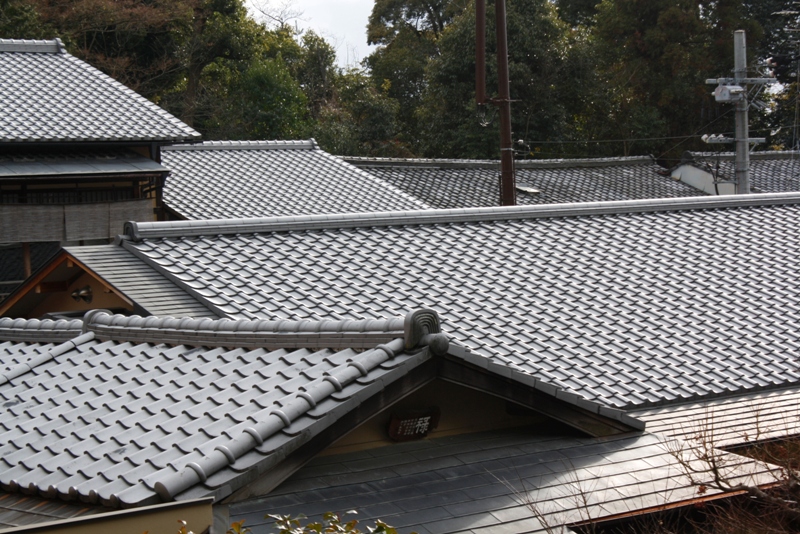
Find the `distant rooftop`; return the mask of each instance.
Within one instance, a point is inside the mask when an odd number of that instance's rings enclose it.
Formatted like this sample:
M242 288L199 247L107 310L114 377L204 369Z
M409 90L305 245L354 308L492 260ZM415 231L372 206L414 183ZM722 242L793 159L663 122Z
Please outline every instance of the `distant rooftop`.
M800 152L794 151L767 151L763 152L751 152L750 157L750 177L751 185L754 191L766 193L800 191ZM719 163L719 174L718 179L725 181L732 181L735 177L735 153L693 153L695 167L710 171L715 171Z
M705 195L702 191L657 173L664 170L649 157L557 160L529 160L516 162L517 205L549 204L695 196ZM394 159L384 158L348 158L346 161L388 182L423 201L434 209L443 209L499 206L499 162L486 160Z
M206 219L259 217L337 213L350 213L425 209L426 205L406 192L321 150L313 140L300 141L222 141L166 147L162 152L162 162L171 172L164 189L164 201L168 208L181 218L196 220Z
M93 67L66 52L59 39L49 41L0 39L0 99L3 103L3 112L0 116L0 143L156 141L182 141L200 138L200 134L164 110Z

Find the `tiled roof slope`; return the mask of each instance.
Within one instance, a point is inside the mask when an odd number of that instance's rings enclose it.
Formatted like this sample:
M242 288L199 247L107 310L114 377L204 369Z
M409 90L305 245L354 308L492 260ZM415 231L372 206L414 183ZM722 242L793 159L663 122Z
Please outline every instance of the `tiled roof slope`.
M200 299L232 317L304 320L377 318L424 306L440 310L450 335L475 353L513 367L593 401L628 408L793 384L800 380L796 359L800 345L800 289L796 274L800 269L800 236L794 231L800 212L800 194L767 194L759 195L527 207L212 222L130 223L125 247L179 285L191 288Z
M23 528L28 528L35 524L88 516L111 511L99 506L89 506L83 503L70 503L46 500L39 497L17 494L6 494L0 493L0 529L17 529L11 532L19 532Z
M230 504L231 520L244 520L254 534L273 532L265 513L297 515L301 513L316 518L326 511L357 509L359 521L380 518L401 531L423 534L471 533L476 534L563 532L562 525L657 509L662 506L698 501L697 488L688 481L684 469L670 452L683 446L680 442L652 434L624 435L601 439L575 437L561 431L543 432L541 428L453 436L334 456L319 456L265 498ZM721 453L743 482L772 482L763 467L743 457ZM708 468L694 460L690 467L704 471ZM714 496L715 489L704 497Z
M185 219L209 219L259 217L331 213L348 213L424 209L426 205L399 189L323 151L311 141L206 142L202 144L170 147L162 151L162 162L171 172L164 189L164 202L170 208Z
M177 286L162 274L152 268L140 259L127 253L119 248L111 245L91 246L67 247L67 252L81 263L88 266L98 275L141 308L140 313L161 316L204 318L218 318L219 315L200 302L186 290Z
M24 345L0 374L0 485L5 492L37 493L43 497L77 500L109 506L131 506L202 495L223 498L268 469L372 395L433 356L420 341L420 329L430 312L418 311L399 319L314 323L122 317L95 310L84 317L84 333L60 345ZM368 338L373 343L367 350L346 348Z
M688 185L657 174L655 170L663 170L649 157L607 159L520 161L516 162L516 178L518 187L523 184L540 191L536 194L517 191L517 205L548 204L697 196L705 194ZM400 160L373 158L344 158L349 162L411 194L437 209L499 206L499 166L498 162L461 160Z
M698 436L713 437L714 445L720 447L741 446L761 441L800 435L800 388L794 387L773 391L756 392L743 395L666 407L652 408L630 413L638 418L646 420L651 431L690 440Z
M200 138L198 133L162 109L86 63L66 53L59 41L28 41L0 39L0 99L3 103L3 111L0 115L0 143L112 141L174 141Z
M774 192L781 192L800 191L800 153L789 151L772 151L768 152L754 152L750 154L750 175L751 187L756 191L769 193ZM705 153L696 155L699 167L715 169L718 162L720 166L720 180L735 180L735 155L731 153L716 154Z

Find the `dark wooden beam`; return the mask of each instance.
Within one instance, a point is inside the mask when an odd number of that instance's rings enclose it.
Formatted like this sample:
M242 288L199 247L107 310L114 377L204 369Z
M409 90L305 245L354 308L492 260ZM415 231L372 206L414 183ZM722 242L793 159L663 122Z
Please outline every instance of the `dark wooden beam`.
M494 395L526 407L539 413L562 422L594 437L608 436L637 430L618 421L600 415L558 399L528 385L489 372L484 369L466 362L445 357L441 363L439 372L442 379Z
M54 293L67 291L70 285L69 281L56 281L54 282L43 282L38 284L35 289L35 293L39 294L48 293Z
M23 265L24 273L24 278L26 279L30 277L32 273L30 247L30 243L24 242L22 245Z

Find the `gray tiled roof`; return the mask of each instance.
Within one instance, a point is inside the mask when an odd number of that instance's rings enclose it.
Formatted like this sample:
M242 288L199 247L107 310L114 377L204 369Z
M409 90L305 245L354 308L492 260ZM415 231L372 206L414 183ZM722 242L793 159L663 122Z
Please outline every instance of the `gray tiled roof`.
M794 230L800 211L800 194L773 194L628 202L342 216L325 216L213 222L132 223L127 230L136 240L123 241L123 246L180 286L191 287L197 297L231 317L302 320L377 318L421 307L436 309L444 318L447 330L457 341L477 353L595 401L627 408L795 384L800 378L795 361L800 343L800 287L795 276L800 268L800 238Z
M792 436L800 434L800 388L794 387L773 391L767 391L666 407L630 412L633 416L646 420L650 431L661 433L690 440L697 436L712 437L716 446L721 447L743 445L759 441Z
M266 497L230 505L231 520L244 520L254 534L271 532L265 513L318 516L325 512L357 509L359 521L380 518L401 531L425 534L468 533L483 534L535 532L561 532L560 525L630 513L697 499L697 489L687 479L684 470L669 451L682 446L676 441L650 434L618 436L600 439L574 437L561 431L545 431L540 427L454 436L339 455L317 457ZM737 465L743 480L770 481L753 461L727 453L726 459ZM691 467L706 470L699 462L691 462Z
M0 529L15 528L17 532L21 528L29 528L34 524L87 516L110 511L100 506L93 506L78 502L70 503L48 500L35 496L16 494L0 494Z
M0 385L0 487L7 492L37 493L45 497L96 503L115 507L139 505L198 495L224 497L269 468L373 394L431 357L429 349L405 350L417 327L408 318L365 322L279 323L220 320L185 320L114 316L95 310L84 317L85 333L59 345L21 343L0 345L4 359ZM343 348L373 334L382 334L392 341L366 350ZM281 345L281 349L254 348L259 337ZM226 347L209 346L224 336Z
M0 100L3 104L3 111L0 115L0 143L112 141L173 141L200 138L198 133L159 107L82 61L66 53L59 41L25 41L0 39Z
M108 244L107 246L96 246L68 247L66 251L81 263L85 265L128 298L134 301L139 313L160 316L207 318L218 318L218 314L192 296L189 290L177 286L162 274L148 266L145 262L117 247Z
M71 150L68 154L50 150L17 150L0 153L0 183L5 179L15 179L39 177L53 177L77 175L84 176L110 175L121 174L127 175L147 173L165 173L166 169L154 161L129 150L111 150L101 151Z
M541 192L536 194L517 191L517 205L544 204L700 196L704 193L690 186L655 173L661 169L649 157L607 159L520 161L516 163L516 178L518 186L525 184ZM402 160L371 158L346 158L347 161L413 195L432 207L442 209L499 206L499 167L497 162L465 160Z
M776 192L800 191L800 153L789 151L771 151L769 152L754 152L750 154L750 175L751 187L756 191L769 193ZM719 162L720 169L719 180L733 181L735 177L735 155L731 153L714 154L710 153L695 154L696 164L699 168L713 169Z
M323 151L312 141L244 141L240 142L206 142L202 144L169 147L162 151L162 163L172 171L164 188L164 203L185 219L237 218L332 213L347 213L423 209L426 205L395 187Z

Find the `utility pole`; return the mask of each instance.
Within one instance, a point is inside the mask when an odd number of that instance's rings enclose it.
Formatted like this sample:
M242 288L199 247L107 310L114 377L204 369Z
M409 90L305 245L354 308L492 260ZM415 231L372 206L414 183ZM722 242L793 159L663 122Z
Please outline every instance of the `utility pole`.
M749 194L751 190L749 176L749 140L748 105L746 93L736 102L735 121L735 166L736 194ZM735 85L743 84L742 80L747 77L746 45L746 36L743 30L734 31L734 75Z
M516 204L516 184L511 130L510 93L506 20L506 7L505 0L495 0L495 16L497 48L498 76L498 97L490 100L493 104L497 105L500 119L500 135L501 165L500 188L500 203L504 206L512 206ZM487 103L485 84L485 0L476 0L476 101L479 106Z
M717 84L714 94L716 102L734 103L736 107L735 116L735 138L731 139L720 136L703 136L703 140L708 143L735 143L735 194L749 194L751 191L749 175L749 149L750 143L766 143L766 138L749 138L748 111L749 106L746 89L746 85L760 85L777 82L774 78L747 78L746 39L744 30L736 30L734 34L734 78L707 79L706 84Z

